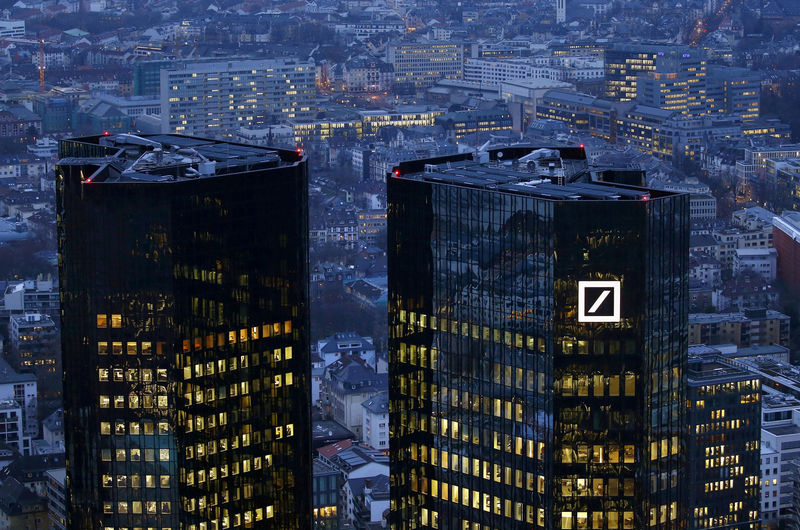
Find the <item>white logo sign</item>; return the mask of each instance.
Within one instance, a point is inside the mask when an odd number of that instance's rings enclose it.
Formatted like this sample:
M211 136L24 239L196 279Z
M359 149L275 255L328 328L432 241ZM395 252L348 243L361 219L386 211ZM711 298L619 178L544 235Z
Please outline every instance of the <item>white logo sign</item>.
M587 323L594 322L619 322L621 317L621 285L619 281L578 281L578 321Z

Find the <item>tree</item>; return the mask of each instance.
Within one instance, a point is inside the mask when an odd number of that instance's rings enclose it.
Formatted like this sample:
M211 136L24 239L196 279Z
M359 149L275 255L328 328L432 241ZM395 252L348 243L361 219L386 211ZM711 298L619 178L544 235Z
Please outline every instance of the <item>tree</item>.
M30 125L26 130L26 136L28 140L28 143L34 143L39 133L38 129L33 125Z
M54 267L44 260L37 256L38 252L45 250L54 250L36 238L18 241L8 242L0 246L0 278L9 279L29 278L35 277L39 274L55 273Z
M319 262L327 262L345 264L352 253L344 248L340 245L334 242L328 242L314 246L311 250L310 254L312 263Z
M800 108L797 104L800 99L800 84L796 78L790 82L784 83L778 91L762 91L761 104L762 114L766 117L778 117L784 122L789 124L791 128L793 141L800 139Z

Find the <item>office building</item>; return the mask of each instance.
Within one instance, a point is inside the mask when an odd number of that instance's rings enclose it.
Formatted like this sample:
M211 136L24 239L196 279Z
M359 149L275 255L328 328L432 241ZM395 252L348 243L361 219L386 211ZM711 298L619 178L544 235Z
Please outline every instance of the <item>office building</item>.
M690 357L688 368L688 412L687 465L689 496L689 529L722 528L733 530L755 530L759 529L761 412L760 383L758 377L743 369L730 364L712 355Z
M605 50L605 98L617 101L638 101L643 104L680 112L684 114L694 115L698 114L693 110L702 100L704 104L706 65L702 52L696 48L680 45L656 44L616 43ZM640 82L644 82L648 88L640 95L637 87ZM673 103L673 99L680 102Z
M336 24L334 28L337 34L345 35L358 41L363 41L373 36L387 33L402 34L406 33L406 24L398 15L380 20L358 20L351 22L347 22Z
M797 521L795 490L796 472L792 463L797 462L796 450L800 442L800 408L795 406L788 414L788 418L766 422L762 425L762 489L763 493L761 510L764 527L771 529L785 527L791 528Z
M461 79L463 73L464 53L464 44L446 41L416 42L395 42L388 45L387 52L387 62L393 66L395 77L395 84L405 84L410 87L417 88L425 88L430 86L440 79Z
M588 55L600 58L604 57L607 50L612 44L606 39L598 39L593 38L574 41L570 41L552 40L548 47L554 57L560 57L581 56Z
M709 194L692 194L690 198L690 217L693 222L698 222L711 223L716 219L717 213L717 200L712 194L708 193Z
M67 530L66 501L66 471L64 467L57 469L46 471L47 479L47 500L50 528L53 530Z
M358 111L362 124L363 134L368 136L377 134L380 128L388 126L403 127L430 126L434 124L435 119L445 113L445 109L434 107L411 105L404 105L396 107L394 111L376 110L372 111L368 110Z
M639 72L636 79L636 100L642 104L676 112L684 116L701 116L707 114L706 103L706 65L705 56L695 48L690 51L673 49L666 52L658 52L654 70Z
M357 217L359 233L358 238L360 242L370 245L374 245L380 240L381 234L385 232L386 228L386 210L382 209L369 209L358 211Z
M36 313L10 314L9 323L9 338L10 350L7 355L7 359L16 371L34 373L38 384L38 392L41 399L57 399L61 398L62 376L60 338L59 331L54 321L47 315Z
M800 292L800 212L786 212L782 216L773 218L773 236L774 246L778 253L778 276L790 289Z
M313 117L316 113L315 101L316 97L315 67L312 62L288 59L184 63L173 68L160 70L160 85L162 132L192 135L222 136L231 134L243 127L247 128L293 119Z
M623 112L619 113L616 126L617 130L617 137L620 142L657 157L666 157L672 155L673 140L670 135L662 132L661 128L671 117L675 115L675 111L661 109L654 107L637 104Z
M734 264L733 270L736 275L746 270L753 270L766 280L771 282L775 280L777 271L777 251L773 248L746 248L744 249L735 249Z
M720 357L727 361L740 361L761 358L758 360L764 360L769 359L782 362L789 363L790 350L788 348L774 344L767 346L755 346L744 348L740 348L732 344L714 345L713 346L701 345L692 345L688 348L690 357L695 356L713 356Z
M589 95L562 90L549 90L543 94L536 107L536 118L562 121L567 124L571 133L581 133L599 137L612 142L616 141L617 124L616 120L618 109L612 102Z
M611 183L589 182L585 152L578 148L503 147L480 154L476 160L471 153L399 164L388 183L389 343L392 528L683 528L686 518L683 494L687 336L689 196Z
M514 132L522 132L526 130L532 121L537 120L538 102L549 90L562 90L573 89L574 85L566 82L543 79L512 79L500 84L499 90L500 96L507 104L511 113Z
M165 529L256 528L294 529L311 527L310 372L307 301L307 168L305 158L295 152L171 135L148 136L118 135L63 140L56 176L64 375L64 409L69 528L154 528Z
M47 278L40 276L36 279L17 282L9 282L0 300L0 318L9 318L11 314L34 313L39 312L54 315L59 314L59 302L58 285L48 276Z
M512 117L506 105L499 105L493 108L482 110L461 110L447 113L435 118L435 124L443 128L447 139L453 143L463 139L469 141L480 143L491 137L491 134L501 131L512 131Z
M504 82L520 79L529 79L535 77L534 72L535 68L528 59L522 59L500 60L492 59L466 58L464 65L464 80L471 82L478 83L483 86L498 87Z
M716 255L725 268L732 268L735 264L736 253L738 249L768 249L773 247L773 231L769 225L754 226L753 229L734 228L712 229L712 235L718 244L718 249Z
M768 165L777 166L777 162L792 159L796 159L800 158L800 144L788 144L775 147L765 147L757 146L744 148L744 159L736 162L736 174L739 179L743 179L752 174L763 179L766 175Z
M18 373L8 364L4 358L0 358L0 404L2 404L2 411L0 415L5 428L0 436L0 440L23 455L31 455L32 439L37 437L39 430L37 384L36 377L32 373L26 372Z
M715 114L724 113L739 116L745 121L752 121L758 119L760 115L761 76L759 72L747 69L714 65L707 68L707 81L706 106L709 114Z
M4 20L0 20L0 37L4 38L9 37L24 37L25 33L25 20L14 20L6 19Z
M140 60L135 62L132 66L132 96L158 97L161 89L160 80L160 73L161 69L170 69L181 63L181 61L175 60L158 59L156 60Z
M776 359L772 356L749 356L744 358L740 357L734 360L736 365L746 369L760 378L763 390L770 393L780 393L795 399L800 399L800 368L785 361ZM765 411L764 422L780 419L790 419L790 415L768 416Z
M338 530L340 526L338 509L339 503L339 471L314 458L313 465L313 529L318 530Z

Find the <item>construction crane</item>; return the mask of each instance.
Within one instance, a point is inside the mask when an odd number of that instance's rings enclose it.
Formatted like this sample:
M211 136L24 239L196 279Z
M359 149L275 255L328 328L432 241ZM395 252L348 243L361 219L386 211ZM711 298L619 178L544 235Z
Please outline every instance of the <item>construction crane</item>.
M45 92L45 59L44 46L45 42L42 38L40 41L39 60L39 74L40 88L40 92Z

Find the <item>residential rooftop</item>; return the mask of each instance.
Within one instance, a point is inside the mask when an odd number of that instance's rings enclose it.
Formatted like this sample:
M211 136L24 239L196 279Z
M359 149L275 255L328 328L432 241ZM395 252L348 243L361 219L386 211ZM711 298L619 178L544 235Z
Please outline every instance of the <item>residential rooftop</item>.
M6 360L0 357L0 384L29 383L36 382L36 376L31 373L18 373L10 366Z
M322 462L318 457L313 460L313 473L315 476L331 474L338 474L338 471L330 466Z
M388 392L384 391L379 393L363 402L361 406L375 414L384 414L388 413L389 407L389 399Z
M9 318L14 321L17 328L22 329L46 327L51 328L56 326L53 320L49 315L37 313L26 313L22 314L12 314Z
M761 428L767 431L774 435L779 436L784 436L796 434L800 434L800 426L793 424L780 424L782 425L766 426Z
M792 395L800 399L800 367L768 357L750 357L729 361L733 364L749 371L761 377L762 384L777 390L785 394Z

